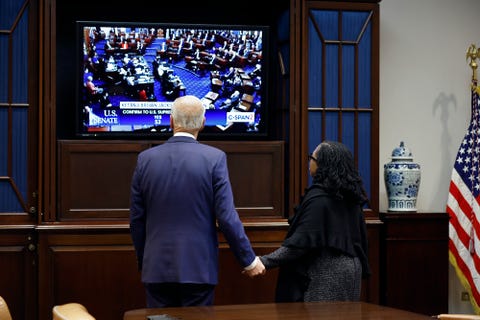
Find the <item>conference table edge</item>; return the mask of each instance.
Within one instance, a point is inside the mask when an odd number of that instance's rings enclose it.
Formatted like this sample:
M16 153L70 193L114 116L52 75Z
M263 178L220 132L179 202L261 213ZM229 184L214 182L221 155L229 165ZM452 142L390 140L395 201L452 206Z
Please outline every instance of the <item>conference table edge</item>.
M171 319L186 320L239 320L243 319L254 320L258 319L267 320L274 320L279 319L286 320L317 319L319 315L323 320L334 319L392 319L399 320L406 319L411 320L432 319L431 316L415 313L408 311L364 302L298 302L294 303L241 304L233 305L196 306L192 307L158 308L145 308L126 311L122 320L145 320L148 316L157 315L163 315L165 320Z

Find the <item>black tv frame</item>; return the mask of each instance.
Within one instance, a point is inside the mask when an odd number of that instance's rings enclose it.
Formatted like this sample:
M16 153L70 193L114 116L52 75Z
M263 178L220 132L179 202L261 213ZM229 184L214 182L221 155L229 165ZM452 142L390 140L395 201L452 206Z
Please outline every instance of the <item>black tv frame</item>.
M106 50L102 51L100 58L114 57L116 69L120 67L118 60L128 55L145 59L138 64L150 69L154 69L147 61L146 55L138 49L139 29L147 29L147 35L157 37L159 32L163 30L164 43L182 41L171 36L167 39L166 30L174 30L183 35L195 31L210 32L209 37L202 39L203 44L210 42L201 52L204 56L209 53L220 53L220 39L228 42L229 51L236 51L239 59L241 51L239 38L246 34L249 36L255 32L261 32L262 48L256 51L257 59L248 62L248 55L243 55L241 62L232 63L217 59L222 65L205 66L205 61L197 59L204 67L203 71L198 64L195 69L187 63L186 55L178 53L179 57L171 56L160 61L176 70L181 70L202 78L208 77L211 83L213 72L223 83L227 82L224 77L231 68L241 77L248 78L258 64L261 64L261 70L258 74L262 84L257 88L247 80L242 92L238 86L228 95L224 95L224 87L216 92L212 88L203 88L205 95L198 96L204 101L213 93L218 94L217 99L211 99L216 109L206 108L207 126L200 134L201 139L212 140L261 140L270 138L270 113L269 99L271 88L269 81L270 56L270 27L265 25L239 25L217 24L130 22L98 21L76 21L76 51L77 57L75 115L75 138L88 139L116 138L127 139L165 138L172 134L169 128L168 109L176 94L168 97L155 94L155 90L163 86L152 70L153 84L150 78L145 85L153 89L148 95L154 97L143 102L136 98L99 109L99 101L91 102L87 98L85 80L91 72L95 82L104 83L103 89L111 94L115 90L126 91L125 79L120 79L118 74L112 72L109 77L105 77L105 69L102 76L95 76L86 66L86 59L91 51L86 42L94 40L95 52L101 51L96 46L101 42L96 39L111 39L106 29L112 28L117 38L119 33L136 28L135 47L129 46L126 50L112 45L110 53L106 55ZM144 120L157 117L160 123L152 128L141 124L133 125L134 129L122 130L109 126L108 121L113 122L133 117L131 113L142 113ZM241 121L233 124L225 122L212 125L212 114L221 114L220 108L227 99L233 100L232 95L234 91L239 91L239 103L230 109L232 117ZM97 128L88 130L82 123L93 114L101 122L107 122ZM84 27L92 27L92 33L99 32L98 38L87 38ZM252 112L255 119L261 118L248 128L242 121L252 121ZM235 42L231 38L225 37L220 38L220 34L225 32L236 35ZM184 86L178 95L189 94L188 86ZM148 47L146 37L142 35L143 48ZM197 38L194 43L195 48L203 48ZM162 48L157 47L155 57L161 54ZM94 114L95 107L102 114ZM188 43L185 37L181 47ZM113 81L105 85L107 78ZM143 86L139 80L138 89ZM131 94L137 94L134 89Z

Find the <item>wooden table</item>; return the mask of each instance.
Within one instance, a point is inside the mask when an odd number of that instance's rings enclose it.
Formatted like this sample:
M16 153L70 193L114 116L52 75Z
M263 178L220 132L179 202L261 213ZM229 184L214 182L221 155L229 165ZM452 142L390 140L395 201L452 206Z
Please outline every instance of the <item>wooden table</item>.
M309 303L287 303L224 305L205 307L163 308L155 309L138 309L125 312L123 320L145 320L150 315L168 315L174 319L185 320L286 320L319 319L325 320L351 319L394 319L399 320L403 319L408 320L433 319L429 316L418 314L403 310L362 302L311 302Z

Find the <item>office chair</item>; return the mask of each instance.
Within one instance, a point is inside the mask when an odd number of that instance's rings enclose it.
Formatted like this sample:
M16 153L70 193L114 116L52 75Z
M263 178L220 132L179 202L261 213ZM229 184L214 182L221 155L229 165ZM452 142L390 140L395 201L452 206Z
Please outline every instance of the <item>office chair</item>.
M7 304L3 298L4 297L0 296L0 319L3 320L12 320L12 318Z
M54 306L52 311L53 313L53 320L95 320L95 319L82 304L78 303L68 303L66 304Z
M444 320L480 320L480 315L464 314L440 314L436 316L437 319Z

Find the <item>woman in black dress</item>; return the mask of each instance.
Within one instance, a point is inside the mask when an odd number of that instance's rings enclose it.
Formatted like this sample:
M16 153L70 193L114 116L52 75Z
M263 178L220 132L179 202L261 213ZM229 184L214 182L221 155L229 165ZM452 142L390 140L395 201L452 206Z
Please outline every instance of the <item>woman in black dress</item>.
M285 240L277 250L260 258L267 269L279 267L279 273L276 291L276 302L319 301L358 301L360 297L362 279L370 275L367 252L366 226L362 208L368 201L360 176L355 167L353 156L346 146L338 142L324 141L316 147L315 151L309 157L309 166L313 184L307 188L294 214L289 220L289 227Z

